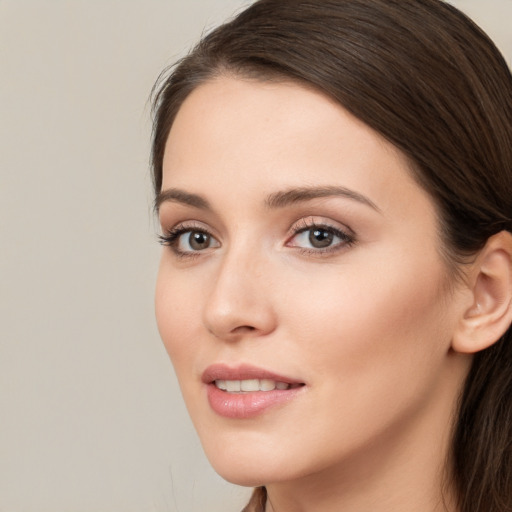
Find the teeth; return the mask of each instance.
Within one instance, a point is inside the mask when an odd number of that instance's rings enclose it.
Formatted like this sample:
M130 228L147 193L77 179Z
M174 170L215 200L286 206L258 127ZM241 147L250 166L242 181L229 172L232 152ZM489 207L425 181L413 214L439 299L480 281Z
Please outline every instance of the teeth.
M215 383L217 387L218 388L222 390L227 390L226 380L216 380Z
M250 392L259 391L259 380L257 379L253 379L249 380L244 380L240 381L240 385L241 391L246 391Z
M245 380L216 380L215 384L218 389L230 392L246 392L267 391L271 391L275 389L282 390L286 390L290 388L290 384L282 382L278 382L268 379L249 379Z
M261 381L260 379L259 387L261 391L270 391L275 389L276 385L275 381L267 379L262 379Z
M241 381L235 381L227 380L226 383L227 391L230 392L240 392L241 390Z

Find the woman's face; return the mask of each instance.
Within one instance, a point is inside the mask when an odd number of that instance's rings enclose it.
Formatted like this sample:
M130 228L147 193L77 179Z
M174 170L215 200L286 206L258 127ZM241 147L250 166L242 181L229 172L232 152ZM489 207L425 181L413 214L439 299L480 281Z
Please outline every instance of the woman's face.
M287 481L344 467L390 448L397 439L428 446L448 423L461 373L454 365L449 343L458 318L457 301L442 259L433 202L411 177L405 157L388 142L322 94L295 84L263 82L225 77L200 85L182 105L167 141L159 213L164 242L156 293L156 313L160 333L173 363L189 411L211 463L228 480L245 485Z

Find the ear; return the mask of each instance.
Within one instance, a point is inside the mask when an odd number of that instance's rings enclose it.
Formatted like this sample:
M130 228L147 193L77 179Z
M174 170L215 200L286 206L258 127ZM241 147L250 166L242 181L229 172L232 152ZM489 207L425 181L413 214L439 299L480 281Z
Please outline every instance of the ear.
M468 283L470 294L469 306L465 310L458 324L452 340L452 347L456 352L465 353L474 353L489 347L500 339L510 326L512 322L512 234L506 231L491 236L471 267Z

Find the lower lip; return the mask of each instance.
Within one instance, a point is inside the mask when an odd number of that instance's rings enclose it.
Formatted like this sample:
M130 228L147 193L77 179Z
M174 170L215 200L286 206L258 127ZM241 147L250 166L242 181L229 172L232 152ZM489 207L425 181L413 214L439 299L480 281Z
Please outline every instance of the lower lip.
M268 409L288 402L294 398L303 390L304 386L285 390L262 391L241 393L231 393L219 389L212 383L207 385L207 394L209 403L214 412L223 417L235 419L246 419L255 417L263 413Z

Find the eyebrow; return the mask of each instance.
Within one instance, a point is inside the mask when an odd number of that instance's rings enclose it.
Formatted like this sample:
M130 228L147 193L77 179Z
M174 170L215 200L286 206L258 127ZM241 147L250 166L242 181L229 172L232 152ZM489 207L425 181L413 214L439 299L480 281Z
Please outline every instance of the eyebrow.
M265 201L266 206L272 209L277 209L298 203L309 201L315 199L329 197L341 197L353 200L368 206L380 213L380 208L372 201L364 195L345 187L337 186L322 186L320 187L299 187L273 193L268 196ZM157 196L155 202L155 211L158 212L163 202L175 202L190 206L204 210L212 210L210 203L202 196L184 191L180 189L172 188L160 192Z
M372 201L367 197L357 192L342 186L322 186L320 187L301 187L273 193L266 199L267 206L271 208L281 208L293 204L308 201L319 198L332 197L341 197L353 200L368 206L380 213L380 208Z
M156 196L154 208L156 212L158 212L163 202L175 202L205 210L211 210L211 207L208 201L200 195L189 193L179 189L171 188L161 192Z

